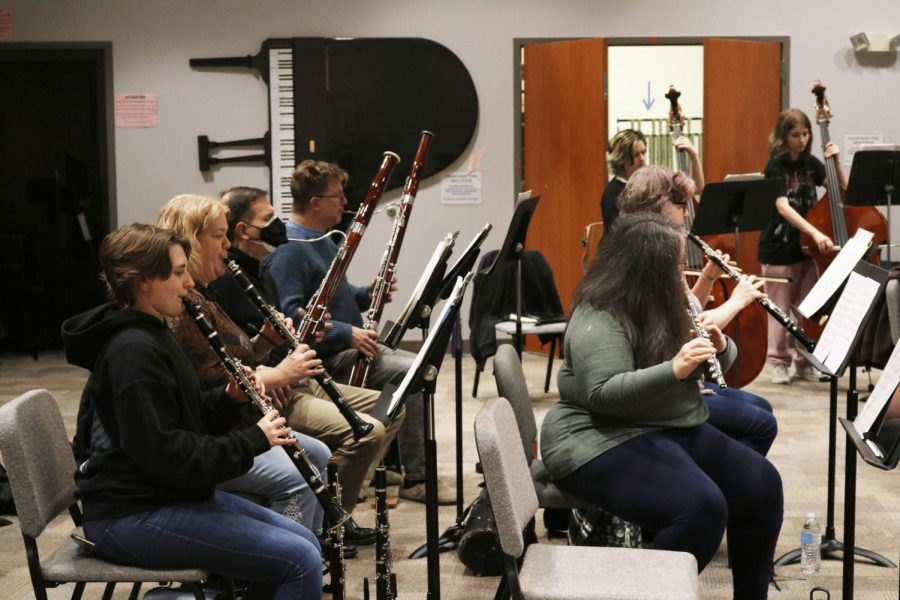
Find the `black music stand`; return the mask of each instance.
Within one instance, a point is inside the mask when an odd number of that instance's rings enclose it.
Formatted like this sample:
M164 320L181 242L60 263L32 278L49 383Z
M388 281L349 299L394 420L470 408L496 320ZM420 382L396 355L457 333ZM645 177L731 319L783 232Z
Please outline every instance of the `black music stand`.
M887 207L887 262L890 267L891 260L891 206L896 205L900 198L895 184L900 180L900 146L889 146L875 145L864 146L854 156L848 185L846 205L882 205Z
M853 578L854 554L868 559L878 566L895 567L893 563L877 553L855 546L855 511L856 465L854 447L852 443L847 444L845 462L845 520L844 524L845 542L840 542L835 538L834 525L834 490L835 486L834 469L836 449L837 395L837 380L849 368L849 386L847 398L847 419L851 420L856 417L858 396L856 388L856 348L861 339L866 325L874 311L874 303L853 308L864 311L860 324L838 366L833 370L825 365L814 354L802 349L800 353L815 367L831 377L829 438L829 484L826 529L824 533L821 548L822 559L829 559L834 552L843 552L844 598L851 599L853 592ZM859 261L852 271L878 283L876 298L882 294L888 278L888 271L864 261ZM796 549L787 553L774 562L776 566L798 562L802 550ZM843 294L838 298L833 315L841 309L841 304L848 302ZM823 339L833 321L829 320ZM853 552L844 552L844 548L853 548Z
M426 597L430 600L440 600L440 573L438 539L437 463L434 411L434 397L437 377L460 309L465 290L472 277L470 272L464 278L460 278L418 354L413 367L399 386L385 386L381 396L391 398L387 413L388 418L392 417L410 394L422 392L424 405L425 458L426 469L426 520L428 592Z
M700 236L727 233L732 233L734 237L735 256L731 259L740 263L740 232L761 231L772 218L775 200L778 196L782 182L778 179L755 179L753 180L739 180L709 183L704 188L696 215L692 224L692 232ZM740 361L736 361L732 367L736 379L740 379ZM735 320L734 338L737 344L740 339L739 321Z
M466 512L463 508L463 440L462 423L463 419L462 408L462 343L461 312L457 310L450 341L451 353L454 359L455 391L455 437L456 503L457 515L456 522L445 530L438 538L438 551L444 551L456 548L463 529ZM480 247L493 227L487 223L470 243L437 288L441 298L447 299L452 292L456 279L472 271L480 251ZM412 552L408 558L416 559L426 555L428 548L427 542Z
M496 269L508 268L509 263L514 263L516 270L516 311L515 346L517 354L521 360L523 348L523 339L521 326L522 312L522 254L529 224L541 196L530 196L530 191L520 195L516 202L512 219L501 248L492 264L481 272L485 275L489 275Z

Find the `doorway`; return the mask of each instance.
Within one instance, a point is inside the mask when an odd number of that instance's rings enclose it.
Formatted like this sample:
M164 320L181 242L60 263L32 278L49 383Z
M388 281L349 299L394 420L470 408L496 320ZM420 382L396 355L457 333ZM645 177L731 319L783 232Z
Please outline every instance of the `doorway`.
M0 208L4 217L0 223L0 349L32 352L61 346L59 328L65 318L99 303L104 298L98 277L97 245L115 222L112 96L111 44L6 44L0 47L0 81L4 81L4 93L0 95Z
M697 136L707 182L722 180L726 174L761 170L765 162L768 132L779 111L787 105L787 74L788 38L723 39L719 38L658 38L652 39L513 40L517 65L515 111L522 116L515 133L515 190L532 189L541 199L528 233L527 248L542 251L553 269L563 306L569 311L574 290L581 279L582 238L587 225L600 219L599 200L608 177L606 162L607 139L620 127L619 119L649 119L645 125L657 128L661 137L659 161L673 155L660 127L658 111L669 111L664 96L670 84L682 87L685 116L693 119L690 132ZM618 114L618 97L622 96L627 109ZM614 59L639 62L612 65ZM667 56L660 69L654 64ZM651 106L641 114L644 102Z

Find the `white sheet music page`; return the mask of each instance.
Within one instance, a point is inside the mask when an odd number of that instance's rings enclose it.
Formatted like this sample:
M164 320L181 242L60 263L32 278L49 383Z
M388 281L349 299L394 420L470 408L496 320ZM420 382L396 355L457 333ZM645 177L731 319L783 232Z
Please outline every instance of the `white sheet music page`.
M874 389L853 423L854 427L861 436L869 431L881 412L889 402L900 381L900 343L894 349Z
M393 394L388 408L386 414L393 415L403 397L406 390L409 385L422 366L422 362L426 353L424 350L431 347L434 343L434 339L441 329L441 324L445 322L448 314L455 303L459 302L465 283L464 277L458 277L452 292L443 306L440 316L430 329L429 334L406 375Z
M850 351L851 346L869 306L873 303L879 288L878 282L863 276L856 272L851 272L846 285L828 321L814 352L814 356L826 366L830 373L835 373Z
M865 254L873 237L873 233L860 228L841 250L811 290L798 307L799 312L808 318L812 317L836 292L858 262Z

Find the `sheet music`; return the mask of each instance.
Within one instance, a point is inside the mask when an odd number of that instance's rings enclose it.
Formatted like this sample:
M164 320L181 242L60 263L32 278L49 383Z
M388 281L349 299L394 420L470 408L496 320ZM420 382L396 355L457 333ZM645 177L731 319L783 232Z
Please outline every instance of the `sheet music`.
M892 396L900 381L900 343L894 349L874 389L853 423L854 427L861 436L869 431L884 408L890 401Z
M437 321L431 328L428 336L402 381L393 394L386 414L393 415L403 398L408 387L419 372L428 349L434 344L435 337L441 332L442 326L446 321L451 310L461 299L466 283L471 279L467 276L466 278L458 277L450 296L444 305Z
M851 346L869 306L873 303L879 289L879 283L856 272L851 272L845 287L814 351L814 356L826 366L830 373L836 373L851 349Z
M845 245L798 307L798 312L810 319L833 296L856 265L866 253L873 238L873 233L860 228L855 234Z
M417 282L407 303L397 320L398 324L407 322L409 312L413 309L421 297L423 292L435 269L441 260L446 248L454 245L458 232L451 232L446 235L437 245L434 252Z

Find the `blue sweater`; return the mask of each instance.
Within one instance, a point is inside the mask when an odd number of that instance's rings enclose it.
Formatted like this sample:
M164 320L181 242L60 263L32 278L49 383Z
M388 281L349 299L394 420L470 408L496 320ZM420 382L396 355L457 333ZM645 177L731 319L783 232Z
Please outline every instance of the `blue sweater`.
M279 247L263 261L263 271L277 289L278 304L282 312L296 321L298 308L305 308L327 274L338 249L330 237L314 242L290 242ZM320 356L327 357L350 347L353 326L363 327L362 311L368 310L370 300L367 286L354 286L343 277L329 310L332 316L333 328L327 332L323 341L315 347ZM286 226L288 239L314 239L323 236L322 232L315 231L289 221Z

